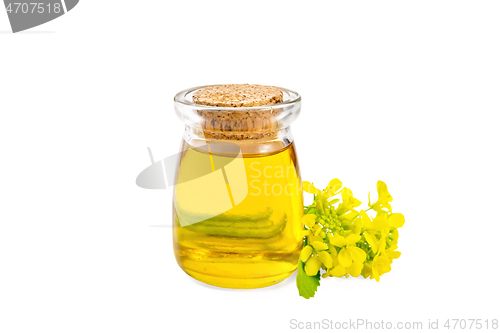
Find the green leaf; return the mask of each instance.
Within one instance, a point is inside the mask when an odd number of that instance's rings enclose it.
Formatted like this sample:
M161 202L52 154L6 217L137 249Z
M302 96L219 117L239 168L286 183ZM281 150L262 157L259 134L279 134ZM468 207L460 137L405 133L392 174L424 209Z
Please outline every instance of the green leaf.
M297 287L299 291L299 295L307 299L314 297L318 286L320 286L320 272L315 276L309 276L305 273L304 268L304 263L299 260L297 276L296 281Z

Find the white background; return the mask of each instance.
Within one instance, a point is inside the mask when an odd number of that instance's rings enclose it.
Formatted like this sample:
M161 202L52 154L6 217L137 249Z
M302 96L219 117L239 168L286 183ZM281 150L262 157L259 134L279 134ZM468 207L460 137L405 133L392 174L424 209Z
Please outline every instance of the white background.
M255 1L247 2L82 1L65 16L23 33L11 34L6 12L0 9L0 332L173 332L184 331L257 332L289 331L291 318L301 321L365 319L376 321L424 321L439 319L441 328L447 318L499 319L498 304L499 171L500 9L499 1ZM338 176L364 203L379 179L386 181L394 198L393 209L404 214L407 222L400 232L401 257L379 283L361 278L323 280L316 297L306 300L298 296L293 277L278 285L258 290L227 290L203 285L184 274L174 260L171 236L171 192L139 189L134 179L150 162L146 147L151 146L156 160L178 152L184 125L174 116L172 99L176 92L189 87L215 83L255 83L282 86L298 91L303 97L302 114L292 126L303 178L321 186Z

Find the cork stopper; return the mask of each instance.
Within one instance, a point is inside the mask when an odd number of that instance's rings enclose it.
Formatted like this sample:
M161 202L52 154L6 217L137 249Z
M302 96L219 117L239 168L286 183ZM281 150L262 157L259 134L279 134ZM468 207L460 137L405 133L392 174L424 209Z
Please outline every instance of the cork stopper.
M278 87L252 84L232 84L228 85L218 85L206 87L195 92L193 96L193 101L197 104L210 106L229 107L247 107L269 105L277 104L283 102L283 93Z
M279 128L279 124L277 118L281 111L272 107L272 106L283 102L283 92L279 87L251 84L230 84L228 85L219 85L209 86L196 91L193 95L193 102L197 104L216 107L223 107L226 109L220 110L198 110L198 114L202 122L201 124L203 135L207 138L226 140L254 140L271 139L276 137ZM256 110L252 110L238 109L246 107L263 107ZM226 108L235 108L230 110Z

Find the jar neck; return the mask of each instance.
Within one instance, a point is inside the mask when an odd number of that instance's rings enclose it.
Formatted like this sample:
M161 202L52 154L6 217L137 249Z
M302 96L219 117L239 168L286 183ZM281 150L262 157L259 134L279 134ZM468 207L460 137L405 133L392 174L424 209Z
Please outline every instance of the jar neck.
M234 132L212 131L208 131L186 125L183 137L184 141L189 145L195 147L201 146L211 142L230 142L238 145L241 149L242 153L254 154L271 153L284 148L293 143L293 138L290 126L272 131L250 132Z

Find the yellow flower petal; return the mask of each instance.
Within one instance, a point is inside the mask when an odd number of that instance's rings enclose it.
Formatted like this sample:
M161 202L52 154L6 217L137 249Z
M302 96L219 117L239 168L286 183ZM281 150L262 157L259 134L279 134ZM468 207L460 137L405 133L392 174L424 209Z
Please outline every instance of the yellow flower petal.
M393 247L397 248L398 241L399 235L398 229L392 229L387 237L387 242L389 246L389 247Z
M334 235L330 232L328 232L327 237L328 241L331 243L334 237Z
M401 252L399 251L393 251L391 254L391 259L396 259L400 258L401 254Z
M374 218L373 223L373 227L377 230L381 231L384 230L389 227L389 223L388 221L387 214L383 213Z
M394 251L398 248L397 245L394 245L388 248L387 249L388 252Z
M377 212L381 211L385 211L383 210L382 209L382 208L386 208L388 212L392 213L392 209L391 205L387 202L383 202L385 203L382 203L378 209L375 209L375 206L374 208Z
M364 267L363 265L363 270L361 272L361 276L362 274L365 279L370 277L371 273L372 275L372 270L371 266L367 265L366 261Z
M347 248L343 248L339 253L338 258L340 265L344 266L345 267L349 267L352 263L352 259L349 253L346 249Z
M395 228L399 228L403 226L405 222L404 217L404 215L400 213L394 213L396 214L391 214L388 219L388 223L390 227Z
M372 272L371 277L374 278L378 283L380 280L380 275L379 275L377 267L372 267Z
M340 264L338 260L338 256L336 255L330 254L332 259L332 266L335 267L340 265Z
M314 242L319 241L319 242L323 242L323 239L322 238L318 236L311 235L309 236L308 237L308 243L311 244Z
M306 262L310 257L313 251L313 248L311 246L307 245L302 250L300 254L300 260L304 262Z
M310 276L316 276L321 266L321 263L317 256L313 256L307 261L304 269L307 275Z
M324 265L327 268L331 268L333 263L331 255L328 252L324 251L323 251L318 254L320 260Z
M353 264L349 267L346 269L347 273L354 277L356 277L360 275L362 270L364 266L362 263L357 262L353 262Z
M390 271L391 270L390 263L389 259L387 257L383 256L378 256L380 257L375 258L373 262L372 269L373 272L376 273L376 277L374 274L374 276L376 280L378 275L379 276Z
M352 191L348 188L344 187L341 192L341 194L343 202L349 201L349 199L353 197L353 195Z
M346 239L345 237L339 235L335 235L331 241L331 244L336 245L334 246L342 247L346 245L347 244Z
M347 244L352 245L356 244L361 238L362 237L358 234L352 234L348 236L347 235L346 242Z
M315 225L316 219L316 215L314 214L305 214L302 219L302 223L309 228L311 228Z
M392 246L388 249L386 250L386 254L387 256L390 260L397 259L401 256L401 252L400 251L396 251L397 247L395 244L394 246Z
M339 179L335 178L336 179L332 179L329 183L328 186L329 190L330 188L331 194L333 194L341 189L342 185L342 183Z
M391 202L393 199L391 195L389 194L387 186L384 182L379 180L377 183L377 189L379 197L379 201L386 202Z
M321 192L320 190L314 187L311 183L307 181L303 181L302 184L303 190L308 193L310 193L315 195L319 195Z
M360 213L360 217L362 222L362 226L365 228L371 228L372 224L371 218L368 215L364 210L361 210Z
M390 233L390 236L388 236L392 239L390 240L397 241L399 237L399 231L397 229L393 229Z
M365 264L362 270L362 275L365 279L369 277L372 273L372 270L370 266L368 266Z
M361 201L355 198L352 198L352 199L351 203L352 207L357 207L361 205L362 203Z
M380 276L381 275L390 271L391 271L391 268L389 259L385 257L379 257L380 261L379 259L378 266Z
M382 253L386 248L386 238L382 233L382 235L378 242L378 252L376 253Z
M333 256L337 256L338 254L338 253L336 249L332 244L328 244L328 249L331 255Z
M374 237L374 236L367 232L366 232L363 234L366 241L371 247L372 252L377 253L378 249L378 246Z
M330 273L333 276L338 277L342 277L347 273L346 268L340 265L339 265L332 269Z
M314 241L312 244L312 245L316 251L323 251L328 249L328 246L321 241Z
M349 252L353 261L357 263L362 263L365 261L366 257L366 253L363 249L356 247L350 247L349 250Z

